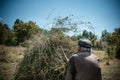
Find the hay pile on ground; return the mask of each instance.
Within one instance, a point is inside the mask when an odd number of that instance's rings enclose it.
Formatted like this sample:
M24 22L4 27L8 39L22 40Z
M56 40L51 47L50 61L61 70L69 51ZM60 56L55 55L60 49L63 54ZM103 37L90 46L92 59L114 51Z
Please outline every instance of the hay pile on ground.
M42 35L36 35L38 36L33 36L35 37L28 41L27 41L28 46L29 46L25 56L23 60L20 64L18 69L17 70L15 77L15 80L64 80L65 74L66 64L67 66L65 58L63 54L63 52L60 47L61 46L62 46L67 56L70 57L73 52L75 51L74 42L70 40L71 39L63 36L61 37L55 36L51 36L47 37Z

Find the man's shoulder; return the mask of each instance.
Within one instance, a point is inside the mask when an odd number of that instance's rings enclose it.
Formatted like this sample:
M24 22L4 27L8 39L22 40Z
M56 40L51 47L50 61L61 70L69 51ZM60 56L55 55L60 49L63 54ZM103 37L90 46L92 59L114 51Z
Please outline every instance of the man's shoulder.
M86 57L90 55L91 54L87 52L81 53L83 52L79 53L76 53L71 56L71 58L75 57L79 57L77 56L82 57Z
M73 54L70 58L70 62L72 60L78 56L78 54L74 53L76 54Z

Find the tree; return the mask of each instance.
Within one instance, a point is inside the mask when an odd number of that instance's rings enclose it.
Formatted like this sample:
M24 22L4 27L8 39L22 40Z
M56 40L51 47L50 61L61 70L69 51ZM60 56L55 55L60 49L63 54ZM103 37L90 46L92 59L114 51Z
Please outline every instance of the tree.
M102 31L102 36L101 37L102 41L107 43L107 45L112 45L113 44L112 35L111 33L107 32L107 30L103 30L105 31Z
M25 40L30 38L30 36L39 32L39 26L35 24L37 23L30 21L26 23L21 20L17 19L16 20L14 23L13 29L15 33L16 37L16 44L18 44L25 41Z
M91 31L89 32L86 30L84 30L81 36L82 38L86 38L90 40L92 42L94 47L97 45L95 44L97 39L97 36L93 33Z
M120 59L120 26L119 28L115 28L115 30L112 34L112 38L114 42L112 43L115 43L116 49L116 57Z
M9 41L10 34L10 30L7 24L4 24L0 23L0 44L7 44L8 39Z
M85 38L89 38L89 35L87 34L89 34L87 30L84 30L82 34L82 37Z

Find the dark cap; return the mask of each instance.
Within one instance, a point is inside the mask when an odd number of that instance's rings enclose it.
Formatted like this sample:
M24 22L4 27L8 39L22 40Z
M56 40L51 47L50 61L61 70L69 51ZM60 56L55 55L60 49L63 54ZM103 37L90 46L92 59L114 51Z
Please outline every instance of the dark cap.
M79 47L91 48L92 46L92 44L90 40L88 39L79 39L78 43Z

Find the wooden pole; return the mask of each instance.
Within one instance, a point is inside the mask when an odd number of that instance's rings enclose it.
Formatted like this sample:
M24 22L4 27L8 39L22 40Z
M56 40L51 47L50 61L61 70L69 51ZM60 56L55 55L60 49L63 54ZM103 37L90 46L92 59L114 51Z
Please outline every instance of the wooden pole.
M65 58L68 63L69 60L66 55L62 46L60 44L60 47L63 52Z

